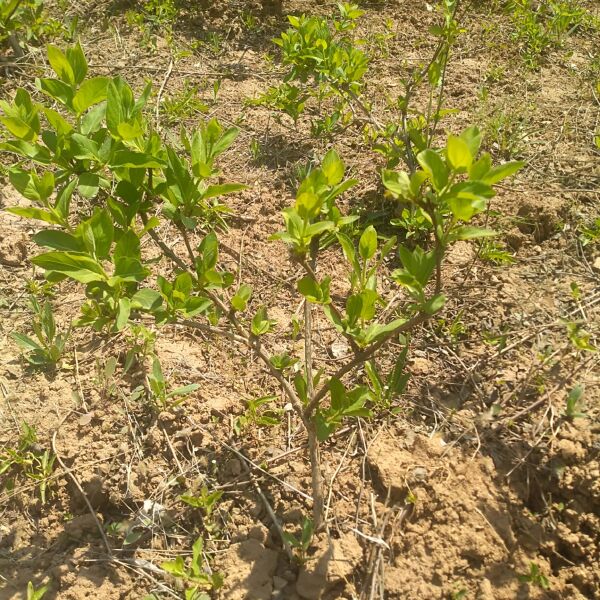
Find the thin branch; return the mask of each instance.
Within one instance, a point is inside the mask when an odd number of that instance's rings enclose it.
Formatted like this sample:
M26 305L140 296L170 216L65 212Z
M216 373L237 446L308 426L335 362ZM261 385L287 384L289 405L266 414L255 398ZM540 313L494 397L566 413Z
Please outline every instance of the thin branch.
M305 259L300 263L306 272L313 280L317 281L317 277L315 272L309 263ZM342 334L346 339L349 343L353 350L355 354L360 352L360 348L352 336L344 332ZM331 302L328 305L330 309L337 318L341 321L342 319L342 315L338 308Z
M338 369L332 377L339 379L352 370L366 361L389 340L396 335L412 329L418 325L428 320L432 315L424 312L420 312L416 315L407 321L406 321L384 336L379 341L375 342L363 350L350 361ZM328 382L325 382L306 407L303 414L309 416L319 403L327 394L329 390Z
M152 240L158 245L165 255L169 257L178 267L185 271L190 271L184 261L179 258L160 238L153 228L149 228L148 232ZM144 226L148 226L148 219L146 213L140 211L140 217Z

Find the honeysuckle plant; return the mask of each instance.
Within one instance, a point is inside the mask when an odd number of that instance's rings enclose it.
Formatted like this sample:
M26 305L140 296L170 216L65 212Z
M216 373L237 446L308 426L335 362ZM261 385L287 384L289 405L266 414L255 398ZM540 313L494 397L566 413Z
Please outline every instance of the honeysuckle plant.
M57 77L35 82L46 102L33 99L25 89L18 90L12 103L3 102L0 120L7 135L0 148L17 159L8 174L13 185L32 204L8 208L12 213L42 222L42 228L32 238L44 251L31 259L53 283L67 278L82 285L86 295L78 325L116 333L152 317L158 326L174 324L224 338L248 348L264 363L306 429L312 478L314 528L323 526L323 482L319 459L320 446L350 417L368 417L376 394L389 404L393 398L373 383L390 382L399 394L407 383L401 372L409 333L444 307L442 268L445 253L452 242L491 235L490 231L470 224L494 194L493 185L518 170L520 163L492 166L489 154L479 155L481 136L476 127L449 138L442 149L425 149L417 155L419 167L411 173L384 171L382 180L390 195L420 208L430 224L430 239L422 245L400 245L394 237L385 239L370 225L355 240L347 234L348 225L358 218L342 214L336 202L358 182L347 178L345 164L332 149L299 185L293 205L283 211L283 230L271 237L289 248L289 260L304 271L295 286L304 303L304 356L296 356L292 350L272 356L268 349L275 322L269 318L267 308L252 297L252 287L224 269L219 260L219 232L226 209L220 198L244 187L234 183L214 183L216 160L235 141L237 130L222 128L215 119L200 125L192 135L182 134L179 148L166 143L143 117L151 86L136 99L129 85L120 78L87 77L87 65L80 45L64 52L50 46L48 60ZM316 307L349 349L334 373L325 369L313 343ZM392 339L404 346L401 364L387 377L378 374L374 364L378 353ZM336 252L345 265L350 286L343 286L336 276L322 271L320 259L324 252ZM390 301L380 288L386 260L397 257L399 267L390 274L398 288ZM147 237L171 268L158 270L157 259L145 258L141 243ZM180 234L185 250L166 244L159 233L165 229ZM365 366L372 386L359 384L358 372Z

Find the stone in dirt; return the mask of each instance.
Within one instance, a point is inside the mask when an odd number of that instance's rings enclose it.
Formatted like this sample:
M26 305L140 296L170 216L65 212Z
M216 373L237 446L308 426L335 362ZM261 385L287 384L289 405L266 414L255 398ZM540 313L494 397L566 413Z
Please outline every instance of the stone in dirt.
M224 585L220 592L219 597L224 600L270 600L273 590L273 577L277 568L278 552L268 549L257 539L250 538L238 544L230 546L225 554L223 559L219 566L219 570L225 575Z

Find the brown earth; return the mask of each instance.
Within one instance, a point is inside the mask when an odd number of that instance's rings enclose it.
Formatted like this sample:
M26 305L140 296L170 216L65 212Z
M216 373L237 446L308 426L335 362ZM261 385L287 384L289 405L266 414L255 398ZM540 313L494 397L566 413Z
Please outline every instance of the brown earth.
M273 393L276 407L284 409L284 398L254 357L222 341L168 327L157 336L156 352L172 385L201 384L181 407L157 413L133 392L143 381L143 371L121 372L129 340L74 330L62 368L41 372L28 368L9 334L29 330L28 292L42 281L26 260L38 251L30 239L36 225L0 211L0 448L15 448L23 421L36 428L40 446L58 455L45 505L34 482L21 476L11 490L7 475L0 475L0 600L24 599L27 582L50 585L44 599L183 597L180 584L158 567L178 555L189 557L194 540L203 532L206 564L224 575L224 585L213 597L227 599L430 599L600 598L600 383L597 353L579 351L570 343L562 320L580 321L597 347L600 335L600 245L582 245L581 226L600 216L600 160L591 138L600 113L591 89L598 74L600 39L597 31L576 31L534 71L526 70L511 35L511 21L495 2L474 2L470 7L447 74L447 106L458 111L442 122L449 132L475 122L488 132L488 148L497 160L507 159L501 136L510 137L512 158L526 159L528 166L493 199L489 225L497 229L512 260L495 266L474 244L457 243L447 260L445 293L450 299L442 314L415 334L409 362L411 381L394 414L385 411L372 420L352 420L322 447L327 494L328 534L315 535L303 562L289 561L266 503L286 531L297 534L310 507L310 477L302 428L293 415L284 411L281 426L249 428L236 436L233 423L249 399ZM280 210L293 201L295 169L329 148L329 141L311 139L307 122L277 124L269 109L244 102L280 80L272 38L286 27L286 13L330 14L333 2L283 1L283 13L255 2L198 3L173 25L172 37L159 29L146 37L124 14L135 2L92 2L68 5L67 14L80 14L81 38L94 74L120 74L139 89L147 77L170 98L191 81L209 104L214 80L222 81L217 101L210 109L223 123L237 123L242 133L222 164L224 175L249 187L229 201L234 213L223 239L233 252L222 254L230 271L239 269L280 325L269 346L274 351L303 349L290 335L289 317L300 309L293 288L298 275L283 247L267 240L281 225ZM399 71L428 58L434 46L426 30L437 18L425 2L365 2L360 31L374 57L368 74L367 92L379 117L387 116L386 95L400 93ZM359 184L343 201L371 217L384 207L377 173L383 162L366 147L359 126L332 140ZM33 48L23 70L11 70L2 84L2 98L47 70L41 48ZM205 486L222 491L212 526L178 496ZM64 282L53 301L59 327L66 328L78 313L82 297L79 287ZM328 370L345 350L323 320L319 322L318 360ZM565 397L576 384L584 385L585 418L564 419ZM534 563L549 580L549 590L521 580ZM0 207L22 202L5 177L0 184ZM331 253L321 265L322 272L342 272L337 257ZM108 380L102 374L109 358L117 358L116 375ZM392 19L392 37L380 46L375 35L387 32L385 19ZM203 116L196 114L179 119L189 129ZM501 132L494 128L498 114L507 118ZM380 363L389 364L397 348L391 347ZM219 35L218 49L209 44L211 32ZM573 281L581 288L579 300L570 292ZM255 16L256 26L246 26L245 15ZM172 74L165 80L169 62L175 57ZM178 123L166 135L177 136Z

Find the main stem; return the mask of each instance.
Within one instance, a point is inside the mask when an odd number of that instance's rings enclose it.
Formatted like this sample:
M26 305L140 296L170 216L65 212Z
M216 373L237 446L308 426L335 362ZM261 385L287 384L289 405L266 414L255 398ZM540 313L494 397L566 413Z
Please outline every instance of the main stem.
M324 500L323 491L323 479L320 466L320 451L314 415L318 407L316 404L310 414L305 414L305 425L307 429L309 457L311 466L311 484L313 496L313 525L316 530L320 529L323 523ZM313 364L312 349L312 308L310 302L305 298L304 309L305 356L305 373L307 388L307 397L311 404L314 396ZM314 274L316 267L316 254L318 250L319 237L311 239L309 266Z

